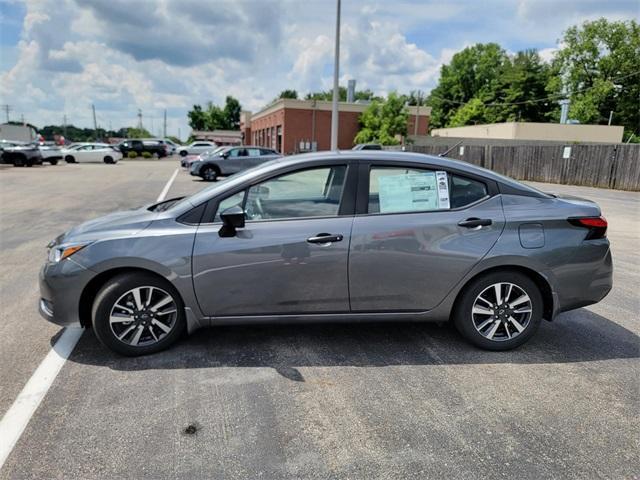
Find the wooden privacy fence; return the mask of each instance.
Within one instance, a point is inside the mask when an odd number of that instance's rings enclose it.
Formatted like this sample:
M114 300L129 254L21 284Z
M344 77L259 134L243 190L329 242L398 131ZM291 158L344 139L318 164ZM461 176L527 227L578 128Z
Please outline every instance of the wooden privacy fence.
M619 189L623 190L640 191L640 145L612 144L591 144L587 145L520 145L514 146L480 145L458 146L448 153L446 157L461 160L490 169L516 179L544 182ZM407 146L405 150L434 155L438 155L455 144L445 146L441 145Z

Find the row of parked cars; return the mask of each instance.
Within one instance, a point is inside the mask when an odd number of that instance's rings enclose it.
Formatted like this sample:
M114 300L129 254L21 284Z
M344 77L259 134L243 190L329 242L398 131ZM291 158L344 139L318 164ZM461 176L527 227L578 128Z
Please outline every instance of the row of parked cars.
M54 165L63 160L69 163L102 162L109 164L114 164L133 151L137 157L146 153L161 158L175 153L180 146L168 139L127 139L115 145L97 142L80 142L61 147L51 142L30 143L11 141L0 141L0 163L11 164L15 166L25 166L29 167L46 163Z

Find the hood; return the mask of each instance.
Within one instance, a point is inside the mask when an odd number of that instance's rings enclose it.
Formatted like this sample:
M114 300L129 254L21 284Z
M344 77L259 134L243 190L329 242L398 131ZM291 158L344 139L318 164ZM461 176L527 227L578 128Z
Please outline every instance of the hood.
M109 238L135 235L146 228L158 215L158 212L149 211L146 207L134 210L115 212L83 223L73 228L64 234L57 243L68 242L79 242L101 240Z

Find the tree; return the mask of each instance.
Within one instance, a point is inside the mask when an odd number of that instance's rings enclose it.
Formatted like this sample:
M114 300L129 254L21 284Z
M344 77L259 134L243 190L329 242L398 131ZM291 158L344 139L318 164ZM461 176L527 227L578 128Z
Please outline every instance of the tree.
M464 105L456 110L453 116L452 115L447 126L454 127L479 124L484 123L487 116L486 108L481 100L477 98L473 98Z
M333 97L333 90L331 89L326 91L307 93L305 97L306 100L313 100L332 101ZM367 101L378 100L382 101L383 98L374 94L370 89L360 90L361 91L356 90L354 96L354 100L363 100ZM345 102L347 99L347 88L339 85L339 101Z
M450 120L456 110L475 97L483 102L492 101L500 97L496 95L508 57L506 53L499 45L494 43L478 44L464 49L453 56L450 64L442 66L438 85L430 93L428 103L432 108L431 117L431 125L437 128L450 125Z
M298 93L296 90L292 89L286 89L282 91L281 91L278 97L276 98L281 99L298 99Z
M376 142L385 145L397 145L399 142L396 136L406 136L407 132L407 123L408 115L405 105L405 98L392 91L388 96L385 102L375 99L371 104L361 115L359 120L361 128L354 140L357 143L361 143Z
M199 105L194 105L192 110L188 111L189 124L193 130L205 130L209 131L218 129L235 130L239 129L241 106L238 100L231 96L227 96L225 100L225 105L223 109L209 101L206 105L206 110Z
M639 106L640 90L640 26L635 20L623 21L609 21L602 18L594 21L588 21L579 26L573 26L564 33L562 42L563 48L557 52L553 64L558 76L550 82L549 89L559 95L564 91L568 93L570 104L569 116L583 123L607 124L611 110L613 112L613 124L623 125L629 135L633 132L640 133L640 110Z
M126 137L129 138L149 138L153 136L150 132L143 128L140 128L131 127L127 128L127 133Z

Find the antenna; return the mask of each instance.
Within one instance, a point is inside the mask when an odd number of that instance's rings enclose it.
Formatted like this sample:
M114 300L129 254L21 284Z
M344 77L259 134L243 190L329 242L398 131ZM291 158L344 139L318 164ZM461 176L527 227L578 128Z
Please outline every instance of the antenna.
M440 157L444 157L445 156L461 144L463 143L463 140L460 140L460 141L448 149L444 152L439 154L438 156Z

